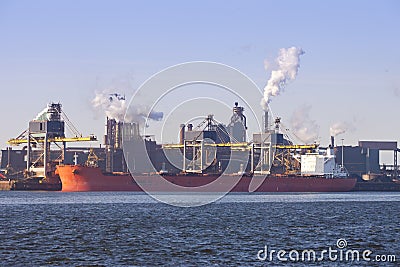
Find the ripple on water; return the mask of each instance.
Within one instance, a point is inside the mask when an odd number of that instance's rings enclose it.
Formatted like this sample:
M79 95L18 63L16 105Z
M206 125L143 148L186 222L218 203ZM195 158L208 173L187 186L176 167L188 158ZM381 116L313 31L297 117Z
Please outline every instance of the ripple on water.
M258 266L262 264L257 259L257 252L266 245L273 249L297 250L310 249L320 250L336 246L337 239L345 238L350 249L368 249L381 254L395 253L399 251L400 230L397 214L399 202L392 201L395 195L388 194L388 201L383 201L384 195L379 196L380 201L361 201L364 195L358 195L360 201L353 201L358 196L351 196L349 201L342 200L344 195L306 195L307 201L294 201L293 197L302 198L301 194L276 196L280 201L272 201L272 196L256 195L234 195L232 200L226 199L214 204L192 208L180 208L143 200L142 195L136 196L131 200L127 194L107 193L103 202L99 201L101 194L79 194L85 201L65 201L65 195L50 194L47 200L45 194L17 194L19 199L29 200L34 204L18 203L1 205L0 229L0 257L4 266L29 266L33 265L66 266L138 266L173 265L196 266L200 265L215 266L230 266L235 265ZM40 204L34 202L36 195L40 198ZM0 193L0 200L4 200L6 194ZM53 203L45 204L41 202L50 202L55 199L59 199ZM308 199L318 199L317 204ZM90 203L90 197L94 197L94 203ZM330 201L341 197L342 201ZM333 267L338 263L330 263Z

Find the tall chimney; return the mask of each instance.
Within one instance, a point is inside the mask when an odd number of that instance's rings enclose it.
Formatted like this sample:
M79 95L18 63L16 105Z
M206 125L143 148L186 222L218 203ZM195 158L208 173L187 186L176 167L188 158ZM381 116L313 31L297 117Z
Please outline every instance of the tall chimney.
M104 145L108 145L108 117L107 116L105 122L105 126L104 141Z
M269 129L268 124L268 111L264 111L264 133L267 133Z
M331 136L331 144L332 150L334 147L334 142L335 144L334 140L335 142L334 137L335 136Z
M185 138L185 124L181 124L180 126L179 137L179 142L182 146L184 144Z

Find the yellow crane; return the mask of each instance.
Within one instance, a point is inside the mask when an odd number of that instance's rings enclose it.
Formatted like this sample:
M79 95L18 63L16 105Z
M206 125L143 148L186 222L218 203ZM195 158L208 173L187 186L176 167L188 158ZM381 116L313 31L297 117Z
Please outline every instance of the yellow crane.
M274 146L278 149L315 149L320 145L316 144L309 144L299 145L295 145L291 144L293 145L276 145Z
M49 138L48 137L47 142L80 142L93 141L97 141L97 137L93 135L91 135L87 137L61 137ZM7 141L7 143L11 145L18 145L28 143L28 139L26 138L14 138ZM34 138L35 142L42 143L44 143L44 139L42 138ZM31 140L33 139L32 137Z

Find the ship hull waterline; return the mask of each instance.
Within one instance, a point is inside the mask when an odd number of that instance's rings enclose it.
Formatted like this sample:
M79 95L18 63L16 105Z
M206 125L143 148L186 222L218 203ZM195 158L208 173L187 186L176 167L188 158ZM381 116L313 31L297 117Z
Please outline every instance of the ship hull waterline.
M182 187L166 187L156 176L148 175L135 175L135 179L129 174L105 174L98 168L94 168L77 165L63 165L57 167L57 174L59 175L62 185L62 191L67 192L109 191L133 191L140 192L144 191L140 185L145 185L145 191L158 192L206 192L224 192L228 187L230 192L334 192L344 192L352 190L356 183L356 178L335 178L313 177L289 176L285 177L270 175L266 178L256 182L257 187L251 190L248 188L252 188L251 181L258 178L247 176L243 176L233 183L231 179L214 175L199 176L197 175L167 175L162 177L167 181L173 184L179 185ZM205 190L205 187L211 183L214 183Z

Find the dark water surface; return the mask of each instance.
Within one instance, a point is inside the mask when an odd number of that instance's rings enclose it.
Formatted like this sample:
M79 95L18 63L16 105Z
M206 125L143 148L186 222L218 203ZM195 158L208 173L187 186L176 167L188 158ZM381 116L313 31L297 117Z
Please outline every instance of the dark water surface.
M346 265L369 266L398 266L400 261L400 222L399 218L400 193L353 193L331 194L235 194L227 196L218 202L203 206L190 208L181 208L157 202L142 193L91 193L31 192L0 192L0 266L7 266L230 266L270 266L274 265L299 266L311 265L318 266L342 266ZM318 253L330 247L337 249L337 239L345 239L348 247L342 248L362 251L371 250L371 261L343 261L325 259L321 262L299 261L280 262L274 254L273 260L260 261L257 257L258 252L267 246L269 250L313 250ZM395 255L397 262L391 263L374 261L374 255ZM178 194L174 201L181 201Z

